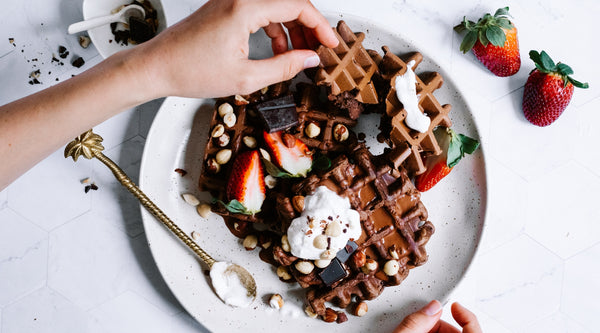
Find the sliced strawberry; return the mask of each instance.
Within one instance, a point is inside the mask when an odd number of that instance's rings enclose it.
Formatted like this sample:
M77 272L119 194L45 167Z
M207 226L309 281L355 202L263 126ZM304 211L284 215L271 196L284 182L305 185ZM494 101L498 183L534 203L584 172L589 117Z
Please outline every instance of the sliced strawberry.
M260 155L258 151L255 150L242 153L237 156L234 162L227 186L227 196L234 204L236 199L245 209L245 214L254 214L260 211L262 204L265 199L265 192L264 173L262 164L260 160Z
M297 177L299 176L306 177L306 175L311 169L313 160L311 152L305 144L301 141L289 134L282 134L282 132L276 132L270 133L264 132L264 139L266 144L271 152L274 164L283 169L293 177ZM284 139L283 135L287 135Z
M466 154L471 154L476 150L479 145L478 141L461 134L456 134L451 128L436 128L434 133L439 144L443 151L441 155L431 156L426 159L426 164L427 170L422 174L416 177L415 182L415 186L420 192L424 192L430 189L442 179L449 174L452 169L462 158Z

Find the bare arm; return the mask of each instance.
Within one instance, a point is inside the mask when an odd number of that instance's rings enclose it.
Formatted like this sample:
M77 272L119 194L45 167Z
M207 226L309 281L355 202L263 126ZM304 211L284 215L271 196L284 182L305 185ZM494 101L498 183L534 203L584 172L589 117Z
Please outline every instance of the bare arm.
M252 92L270 84L291 78L304 68L318 65L318 58L312 50L288 50L282 41L286 36L280 21L290 30L293 46L303 46L315 38L327 46L336 46L337 40L327 22L308 0L217 0L210 1L196 12L150 41L130 50L118 53L91 69L69 80L35 94L0 107L0 190L41 160L84 131L128 108L156 98L171 95L194 97L214 97ZM265 60L248 60L248 35L266 26L266 32L272 39L275 56Z

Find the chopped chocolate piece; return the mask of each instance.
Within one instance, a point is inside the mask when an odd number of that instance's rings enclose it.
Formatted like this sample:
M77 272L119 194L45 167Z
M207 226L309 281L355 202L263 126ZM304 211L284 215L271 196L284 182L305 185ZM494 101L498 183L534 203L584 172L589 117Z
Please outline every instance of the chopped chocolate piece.
M84 187L84 192L87 193L90 191L91 187L91 185L88 185Z
M257 110L263 121L268 132L270 133L290 128L298 124L298 117L294 100L292 95L287 95L273 100L267 101L257 105Z
M327 286L330 286L336 282L346 277L348 273L343 266L339 259L334 258L330 264L322 271L319 274L320 277Z
M82 57L79 57L74 60L73 59L72 65L77 68L79 68L85 64L85 62Z
M59 59L58 60L54 54L52 56L51 62L60 62Z
M156 33L155 29L153 25L147 23L145 20L133 16L129 18L130 34L130 39L139 44L147 41L151 39Z
M182 176L182 177L186 175L187 173L187 171L183 169L179 168L178 168L174 170L176 172Z
M93 182L90 186L92 190L98 190L98 186L94 183Z
M340 262L345 263L358 247L357 243L353 241L348 241L345 247L338 251L336 257Z
M64 59L69 55L69 51L65 47L61 45L58 50L60 59L61 58Z

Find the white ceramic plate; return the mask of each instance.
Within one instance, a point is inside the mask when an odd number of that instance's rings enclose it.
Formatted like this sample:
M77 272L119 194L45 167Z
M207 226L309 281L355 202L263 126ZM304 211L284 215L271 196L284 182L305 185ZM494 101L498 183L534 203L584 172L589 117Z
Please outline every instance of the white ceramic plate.
M87 31L92 42L102 57L106 58L113 54L125 49L131 48L135 46L131 44L125 46L114 41L114 36L111 31L110 25L105 25ZM84 20L111 14L111 11L122 5L133 3L133 0L83 0L83 14ZM149 0L152 5L157 11L159 24L157 31L159 32L163 30L168 26L162 4L160 0Z
M414 269L400 286L387 288L376 300L369 301L369 314L360 318L349 315L349 322L338 325L308 318L303 312L304 291L296 284L285 284L278 280L274 267L258 259L258 250L244 251L240 240L231 235L220 217L213 214L208 220L201 218L194 209L183 201L179 195L186 192L196 193L201 200L210 200L209 196L196 190L214 100L168 98L159 110L148 136L141 164L140 182L143 189L187 234L197 230L201 236L198 243L218 260L231 260L249 269L257 281L259 297L252 307L243 309L226 306L215 296L204 273L206 267L198 262L193 254L148 213L141 209L148 242L160 272L176 297L192 316L213 332L259 331L282 332L300 332L313 331L342 332L389 331L406 315L432 299L445 300L464 275L474 255L481 237L486 211L486 175L483 149L464 159L444 180L421 197L437 230L427 245L429 260L424 266ZM442 104L450 103L453 107L451 115L455 130L479 139L476 123L470 109L447 75L424 54L425 59L416 72L438 71L445 77L445 85L434 94ZM356 31L366 31L365 47L379 50L382 45L387 45L398 54L417 50L400 37L362 19L343 16L347 23ZM270 49L267 38L254 37L251 41L253 54L258 57L266 55ZM281 293L287 303L279 312L269 308L267 299L273 293ZM360 131L369 131L366 137L374 138L377 119L371 116ZM177 168L185 169L188 173L184 178L173 171Z

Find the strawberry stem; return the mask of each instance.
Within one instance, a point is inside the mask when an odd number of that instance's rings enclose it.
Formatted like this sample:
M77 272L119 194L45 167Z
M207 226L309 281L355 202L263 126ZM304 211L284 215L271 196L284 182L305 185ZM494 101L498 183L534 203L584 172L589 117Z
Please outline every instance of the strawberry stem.
M530 58L533 60L536 67L542 73L559 75L563 79L565 88L570 81L575 87L585 89L589 88L589 83L582 83L574 79L570 76L574 73L571 67L565 64L560 62L556 64L546 52L542 50L541 53L532 49L529 53Z

